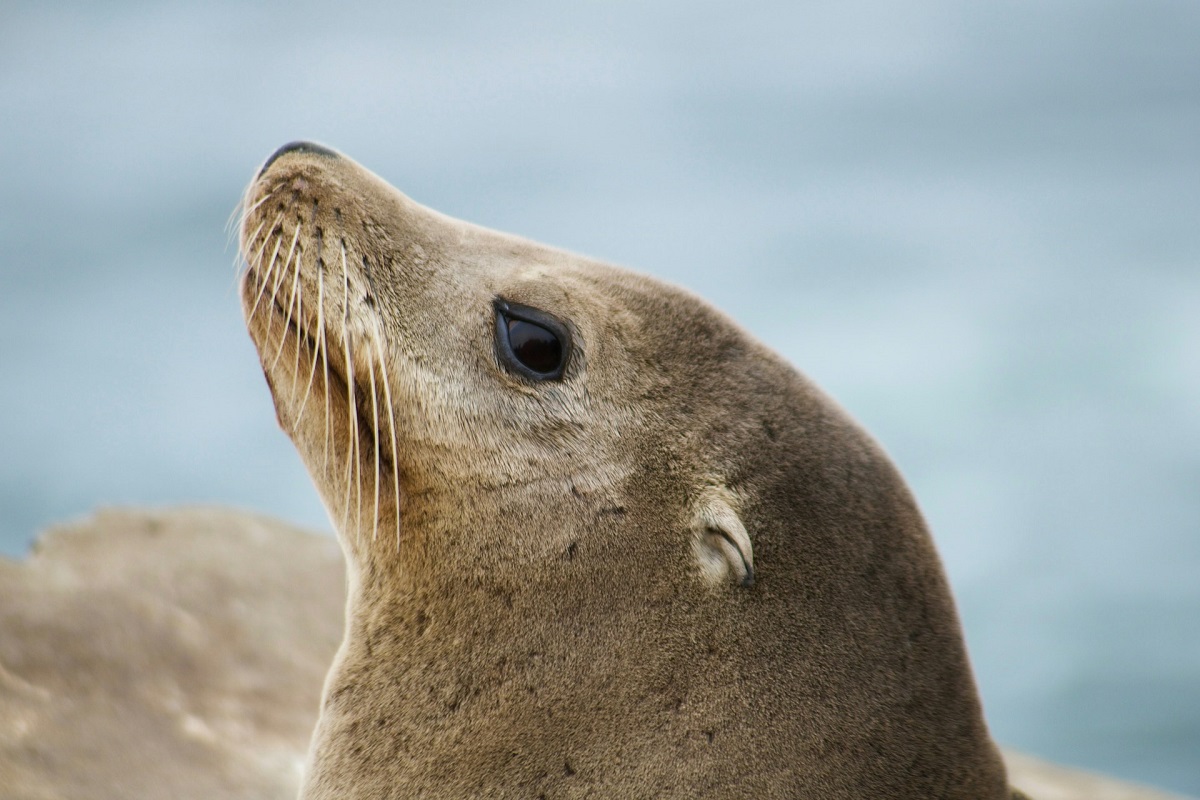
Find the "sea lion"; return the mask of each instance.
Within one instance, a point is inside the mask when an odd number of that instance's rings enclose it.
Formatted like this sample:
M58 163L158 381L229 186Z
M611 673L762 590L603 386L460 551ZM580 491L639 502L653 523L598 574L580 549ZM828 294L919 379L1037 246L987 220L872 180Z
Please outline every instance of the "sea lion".
M338 530L349 571L345 637L326 681L302 798L620 797L989 798L1009 798L1004 766L986 728L946 580L922 518L904 483L880 448L836 405L779 357L696 296L649 277L444 216L414 202L353 161L328 148L300 141L273 153L247 189L241 223L243 310L284 430L293 439Z

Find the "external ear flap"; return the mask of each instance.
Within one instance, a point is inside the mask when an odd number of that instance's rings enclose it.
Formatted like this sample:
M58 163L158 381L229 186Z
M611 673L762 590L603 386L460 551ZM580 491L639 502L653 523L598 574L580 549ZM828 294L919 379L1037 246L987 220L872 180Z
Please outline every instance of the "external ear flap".
M693 525L693 548L704 580L714 586L733 580L743 587L753 586L754 580L753 553L751 541L736 509L739 504L737 496L726 486L715 486L705 489L697 503Z

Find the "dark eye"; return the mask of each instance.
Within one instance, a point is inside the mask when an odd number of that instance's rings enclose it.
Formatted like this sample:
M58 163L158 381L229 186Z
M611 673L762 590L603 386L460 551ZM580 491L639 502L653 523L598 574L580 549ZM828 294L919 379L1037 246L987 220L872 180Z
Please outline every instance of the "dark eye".
M535 372L546 374L554 371L561 365L562 347L556 335L551 331L537 324L521 320L508 319L507 323L510 346L517 360Z
M570 348L570 338L566 327L555 318L539 310L501 300L495 302L497 349L501 359L510 369L525 377L540 381L561 378Z

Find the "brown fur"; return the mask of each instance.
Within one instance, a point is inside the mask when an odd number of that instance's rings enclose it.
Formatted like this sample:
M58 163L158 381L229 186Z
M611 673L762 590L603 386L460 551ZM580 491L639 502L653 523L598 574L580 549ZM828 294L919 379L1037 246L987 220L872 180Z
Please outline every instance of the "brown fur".
M947 583L921 518L901 478L875 443L807 380L702 300L656 280L445 217L419 206L346 157L300 147L273 160L248 191L242 246L249 265L242 296L282 425L297 445L337 526L350 565L346 638L328 678L303 798L585 797L1007 798L1004 767L986 731ZM496 296L544 310L570 326L576 348L561 382L525 382L501 367L493 344ZM703 572L696 558L712 508L743 525L752 545L753 585Z

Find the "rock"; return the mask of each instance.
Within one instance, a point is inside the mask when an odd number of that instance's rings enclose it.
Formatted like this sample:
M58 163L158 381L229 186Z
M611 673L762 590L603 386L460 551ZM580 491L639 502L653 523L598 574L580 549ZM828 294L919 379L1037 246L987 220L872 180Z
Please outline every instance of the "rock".
M1004 756L1009 770L1010 782L1016 787L1027 793L1032 800L1186 800L1181 796L1050 763L1022 753L1006 750Z
M333 538L303 532L276 521L230 510L181 509L166 511L103 511L90 519L48 531L25 562L0 560L0 795L10 800L180 798L294 798L324 678L341 635L344 585L341 553ZM1170 800L1170 795L1006 752L1013 783L1036 800Z
M295 798L303 758L318 709L320 688L340 636L343 581L340 551L332 538L303 533L270 520L229 511L181 510L168 512L106 511L87 521L53 530L41 538L26 563L0 562L0 794L6 798Z

